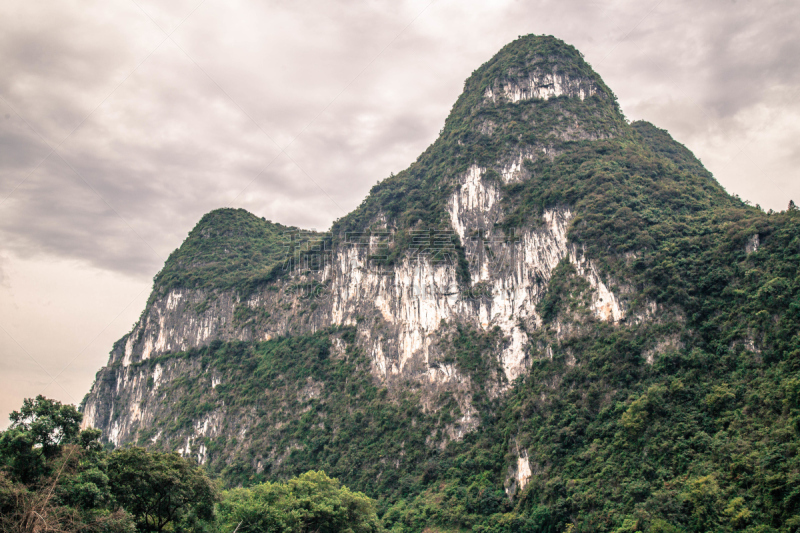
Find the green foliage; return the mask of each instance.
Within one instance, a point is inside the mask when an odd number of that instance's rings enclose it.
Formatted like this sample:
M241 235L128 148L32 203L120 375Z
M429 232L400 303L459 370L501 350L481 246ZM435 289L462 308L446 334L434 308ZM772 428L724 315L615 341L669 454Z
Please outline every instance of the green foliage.
M309 532L330 533L371 533L383 531L375 510L375 502L360 492L353 492L322 472L310 471L283 483L263 483L247 488L238 488L224 493L218 515L220 531L231 531L269 533Z
M55 400L48 399L40 394L35 400L25 399L21 410L12 412L10 416L11 424L10 428L29 434L36 445L41 447L41 451L45 458L51 458L60 451L61 445L73 441L79 433L82 416L72 405L64 405Z
M734 367L700 350L667 352L650 367L639 356L657 331L654 326L626 332L602 328L589 338L575 339L557 348L554 358L534 361L530 375L508 396L501 411L441 459L440 478L418 497L397 502L384 516L387 526L402 531L419 531L430 523L453 528L491 528L501 514L522 521L540 517L530 531L562 531L566 524L577 524L577 530L624 531L634 525L643 531L738 531L757 525L778 528L798 513L798 431L782 398L794 385L780 386L786 366L769 367L741 351ZM467 490L482 478L490 493L501 489L505 477L510 437L527 450L534 474L524 492L515 501L476 513ZM567 367L558 353L566 349L579 356L575 367ZM744 397L727 391L749 391Z
M551 322L560 312L580 312L585 311L586 299L589 295L589 285L586 280L578 276L575 268L567 255L556 267L553 271L545 295L537 305L537 311L545 323Z
M494 327L489 333L466 327L461 324L455 324L455 329L448 336L446 333L440 344L444 345L444 363L455 363L460 372L470 377L478 389L474 391L478 396L477 400L483 399L481 392L491 382L504 382L505 376L496 355L501 350L505 340L499 327ZM441 334L445 332L440 329Z
M446 444L442 428L463 416L457 403L450 397L442 397L436 412L425 414L420 403L420 391L405 389L392 394L374 382L368 357L355 344L355 328L333 328L310 335L285 337L257 343L214 343L205 348L167 355L147 361L148 365L160 364L167 371L181 367L179 378L160 385L159 394L152 401L158 402L158 418L168 422L159 427L163 432L156 445L168 450L184 442L183 433L208 413L225 412L224 423L217 432L238 437L206 439L206 468L222 477L229 486L244 485L296 476L311 469L321 469L352 487L387 500L420 492L437 469L436 461L441 451L428 445L429 439ZM332 343L334 339L346 342L344 353L333 353ZM222 383L212 387L212 376L223 376ZM246 426L237 424L250 419Z
M101 432L92 429L79 431L82 415L72 406L39 396L35 400L26 399L21 409L11 414L12 426L0 435L0 527L3 531L132 532L134 527L132 519L124 510L116 509L109 483L106 458L98 441Z
M35 399L25 399L21 411L15 411L10 414L11 425L0 437L0 463L9 473L12 479L25 483L29 483L48 473L48 462L57 456L65 444L75 443L78 437L82 415L71 405L63 405L59 402L40 395Z
M528 180L506 186L504 190L507 209L506 228L520 227L547 207L569 204L576 214L569 233L573 240L587 246L587 252L593 257L601 258L635 251L640 253L652 250L658 243L692 227L691 222L710 222L715 213L739 217L747 214L742 205L729 197L713 178L680 172L670 161L656 155L646 146L623 139L587 143L575 143L551 161L546 159L525 163L533 176Z
M11 415L15 427L0 434L0 438L26 436L40 452L44 448L39 442L49 442L48 454L41 453L46 467L40 470L37 477L21 482L14 467L20 448L8 447L0 449L0 459L4 466L0 471L0 530L5 531L42 531L124 533L139 531L242 531L376 533L383 530L376 513L376 502L359 492L354 492L323 472L309 471L284 483L269 483L227 491L221 499L216 486L194 462L175 453L162 453L135 447L106 452L99 444L100 431L91 429L76 433L81 417L73 408L41 396L33 400L26 400L21 410Z
M212 520L214 504L218 497L216 488L203 471L190 460L183 458L176 453L149 452L142 448L134 447L116 450L109 455L109 476L112 492L117 502L135 517L139 530L161 532L166 528L173 531L196 531L205 522Z
M650 148L654 153L671 161L680 171L699 176L708 178L712 178L711 174L694 155L692 152L683 145L675 141L666 130L660 129L648 122L644 121L636 121L631 123L631 127L640 135L644 144Z
M218 209L205 215L190 233L180 248L172 253L162 269L154 279L154 294L164 294L172 289L189 288L212 290L237 290L245 296L257 287L279 278L292 266L291 259L300 257L303 252L309 250L310 244L322 238L319 234L263 220L242 209ZM197 312L203 312L209 303L203 302Z

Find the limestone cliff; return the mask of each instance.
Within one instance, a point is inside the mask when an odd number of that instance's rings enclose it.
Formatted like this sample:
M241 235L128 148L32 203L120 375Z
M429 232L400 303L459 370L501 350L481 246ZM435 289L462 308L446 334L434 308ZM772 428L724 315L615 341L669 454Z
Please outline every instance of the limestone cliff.
M83 405L84 424L102 429L107 440L116 445L135 443L172 448L206 462L216 447L247 458L247 467L262 473L266 464L279 465L294 450L309 446L303 439L264 440L263 436L306 412L308 402L326 402L332 385L307 375L273 398L274 382L259 385L278 408L263 415L257 399L243 403L224 393L252 376L226 374L207 362L222 343L256 343L327 335L325 355L344 361L363 353L371 380L399 403L412 390L421 413L408 424L430 424L425 446L440 447L477 429L482 415L474 395L501 400L527 373L533 359L552 358L552 344L602 323L612 328L625 328L652 319L656 306L608 265L623 264L636 255L610 250L604 256L587 253L587 241L573 237L574 230L587 226L583 208L565 192L519 207L529 185L559 172L578 175L559 158L615 139L622 147L639 139L623 118L611 92L575 50L555 39L529 36L509 45L468 79L439 139L405 171L378 184L357 210L335 223L328 233L306 232L265 221L241 210L220 209L206 216L157 277L151 300L130 333L116 343ZM569 265L585 303L566 314L543 316L542 304L558 265ZM487 373L480 374L451 354L451 335L467 331L491 340ZM523 489L531 473L527 450L509 442L509 495ZM406 453L403 443L394 460L400 465ZM179 404L184 421L172 425ZM560 182L546 183L557 192ZM268 418L270 430L260 429Z

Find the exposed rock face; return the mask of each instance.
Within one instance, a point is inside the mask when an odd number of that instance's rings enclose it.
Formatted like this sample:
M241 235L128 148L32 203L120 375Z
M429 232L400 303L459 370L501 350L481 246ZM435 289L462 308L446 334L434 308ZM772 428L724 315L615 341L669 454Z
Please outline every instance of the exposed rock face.
M522 450L518 452L516 464L512 464L509 469L508 475L506 479L505 488L507 494L512 498L519 492L523 491L530 480L532 473L528 456L526 450Z
M359 343L370 353L374 376L388 385L411 381L423 388L432 406L434 397L443 390L456 391L464 416L453 435L457 438L477 425L467 391L468 379L453 364L432 363L441 357L436 335L442 323L456 322L487 330L499 326L507 340L498 356L507 386L524 373L529 363L526 331L534 330L541 321L535 307L547 289L547 283L555 266L567 255L594 290L592 309L599 319L614 323L624 317L624 303L606 286L595 266L584 258L578 248L568 243L567 230L573 213L566 207L545 210L541 227L521 229L512 241L491 229L502 215L499 188L482 180L480 168L472 167L463 177L451 200L450 211L454 231L465 245L472 282L468 288L459 283L454 262L433 263L428 255L411 255L389 270L371 265L369 258L377 246L343 246L330 253L330 260L321 269L271 284L242 301L233 291L211 294L201 290L174 290L154 301L130 333L115 345L108 368L102 369L85 405L85 424L106 430L109 439L116 444L130 441L136 428L153 416L142 399L156 391L163 380L174 379L187 369L174 366L167 370L157 364L149 375L135 364L168 352L184 351L216 340L267 340L281 335L309 333L331 325L356 325ZM116 413L113 398L124 391L138 400ZM197 434L209 436L209 421L197 421ZM237 311L246 308L245 315L270 318L237 320ZM148 379L152 379L152 392L145 391Z
M498 72L498 61L489 62L466 83L468 88L455 107L437 152L446 165L435 163L442 181L427 190L442 195L434 205L443 227L399 226L397 221L376 208L362 224L359 240L344 235L333 247L287 252L286 272L256 284L255 290L215 289L184 282L170 289L157 291L136 326L113 347L108 366L100 371L84 406L84 424L100 428L111 442L122 445L142 438L141 428L159 428L159 388L186 375L196 376L204 371L197 360L189 358L141 364L165 354L206 346L215 341L262 341L284 336L310 334L334 326L355 326L357 344L368 355L373 379L388 388L409 387L419 391L424 410L436 412L444 393L457 402L461 417L440 429L455 440L476 429L480 418L472 403L473 379L446 357L441 335L453 325L502 334L488 396L502 396L527 369L531 361L530 334L543 326L538 308L556 266L567 258L591 289L591 312L595 319L615 324L626 317L626 304L618 290L567 236L574 209L566 204L547 206L538 219L501 232L507 188L532 177L526 162L555 157L566 143L585 142L615 136L613 126L625 123L602 83L572 48L545 39L555 55L544 57L532 52L513 67ZM217 436L226 414L220 409L197 417L182 438L181 451L204 461L207 453L199 439ZM409 250L387 266L374 261L401 231L411 232L413 241L427 244ZM515 485L522 489L530 473L523 449ZM225 437L235 438L250 425L249 415L241 415ZM387 194L419 186L411 171L396 188L386 187ZM324 386L310 383L303 394L324 396ZM226 375L209 376L211 390L225 383ZM177 263L180 269L194 265L190 252ZM216 233L206 226L195 237L208 240ZM472 164L462 159L465 142L471 149ZM206 267L220 261L225 254L204 259ZM226 228L228 239L242 236L236 229ZM147 438L155 443L162 433L150 431ZM513 136L515 142L506 146L498 141ZM554 61L579 62L556 68ZM556 324L559 333L572 331ZM198 240L195 248L202 251L205 245ZM467 131L481 133L477 140ZM465 170L441 171L442 167Z
M748 241L745 246L745 251L749 254L757 251L760 245L760 240L758 234L754 234Z
M599 88L590 80L578 77L573 77L555 72L550 73L542 72L521 72L509 71L507 78L496 80L492 87L487 88L484 94L484 98L496 103L503 100L515 103L523 100L534 99L541 99L545 100L563 95L578 98L582 100L597 93Z

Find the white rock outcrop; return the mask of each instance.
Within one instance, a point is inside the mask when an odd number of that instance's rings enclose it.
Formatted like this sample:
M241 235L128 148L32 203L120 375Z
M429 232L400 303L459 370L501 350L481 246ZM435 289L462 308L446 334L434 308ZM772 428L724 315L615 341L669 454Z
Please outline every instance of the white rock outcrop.
M174 290L155 300L129 335L115 347L106 377L94 385L85 408L85 424L106 429L110 440L118 445L130 438L138 424L146 424L154 415L143 399L156 394L178 371L159 364L141 365L144 361L168 352L184 351L217 340L266 340L280 335L312 333L331 325L351 325L357 328L357 341L371 357L374 376L386 384L414 382L434 395L443 390L456 391L463 418L449 430L455 439L476 427L479 419L470 402L470 380L453 365L440 362L443 348L439 343L442 324L462 324L489 332L498 327L504 339L498 357L503 373L498 395L526 372L530 363L528 332L542 325L536 307L546 292L554 268L567 257L592 289L591 310L598 319L614 324L625 318L625 305L579 248L569 242L568 231L573 214L569 206L553 207L541 213L541 222L504 233L496 229L504 217L500 182L486 178L487 169L472 165L460 177L447 206L452 228L426 228L418 230L429 248L409 253L393 267L376 268L370 259L381 244L375 238L362 245L341 245L327 255L327 262L318 271L299 273L242 299L233 292L208 293L202 290ZM470 281L459 280L456 244L461 242L469 267ZM237 322L236 310L243 305L259 316L271 315L269 320ZM108 397L126 397L131 412L115 416ZM524 152L510 168L498 167L511 181L527 156ZM216 388L224 376L209 376L209 387Z
M523 100L534 99L540 99L545 100L563 95L580 98L582 100L595 94L597 89L593 82L580 78L576 78L560 73L533 72L517 77L509 76L503 79L497 80L492 86L487 88L484 93L484 99L495 102L502 101L509 101L515 103Z

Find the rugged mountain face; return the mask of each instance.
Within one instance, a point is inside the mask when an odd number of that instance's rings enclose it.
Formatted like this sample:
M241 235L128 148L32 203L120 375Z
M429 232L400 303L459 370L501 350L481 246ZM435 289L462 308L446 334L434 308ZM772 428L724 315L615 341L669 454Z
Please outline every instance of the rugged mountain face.
M795 331L797 227L793 213L766 214L727 195L689 151L649 123L627 124L611 91L575 49L551 37L526 36L509 45L471 75L439 138L408 169L377 184L358 208L321 234L268 222L241 210L221 209L205 216L155 279L153 293L139 322L113 349L83 405L85 424L99 428L113 445L139 444L182 451L234 483L294 474L307 468L323 468L384 501L387 523L417 531L429 523L458 528L490 523L511 510L525 527L545 529L585 520L589 529L609 529L629 520L687 522L684 488L720 466L724 461L707 441L668 449L645 436L654 427L678 428L661 406L705 405L682 418L679 434L664 430L676 444L715 425L713 416L744 400L740 363L768 374L800 347ZM726 505L738 496L739 480L714 477ZM784 412L761 415L790 428L792 395ZM762 478L789 466L779 461L759 474ZM466 506L461 516L440 514L454 504ZM792 496L781 512L791 514L798 500ZM742 501L751 516L768 512ZM790 385L776 373L781 392Z
M289 335L311 334L331 326L357 326L357 344L371 357L373 375L384 384L411 382L423 390L426 404L433 409L442 391L455 391L462 411L458 434L477 427L476 411L471 404L469 378L452 363L441 362L441 323L467 325L487 332L498 326L506 339L498 351L497 395L525 371L529 362L527 329L542 324L537 308L554 267L567 258L592 288L591 309L596 318L615 324L626 317L625 287L609 286L592 262L566 236L574 212L567 204L550 206L532 223L504 229L503 185L527 179L526 161L555 157L569 142L612 137L616 129L599 129L598 121L612 121L620 130L626 126L608 89L574 49L553 40L536 39L521 46L509 46L471 78L448 121L445 134L411 169L379 186L358 210L335 225L330 234L316 234L261 221L243 211L219 210L206 216L157 277L155 291L138 325L114 347L106 374L98 383L114 381L116 395L133 386L126 413L115 417L112 402L98 400L103 391L96 386L85 406L87 423L105 429L111 443L120 444L134 440L143 423L155 416L160 404L135 391L137 381L172 379L156 366L152 375L135 375L130 365L163 355L208 345L212 340L262 341ZM385 201L383 191L400 185L403 189L417 188L420 178L436 189L437 206L423 213L414 205L403 205L399 213L393 197ZM508 117L523 119L525 125L515 126ZM469 153L481 150L479 161Z

